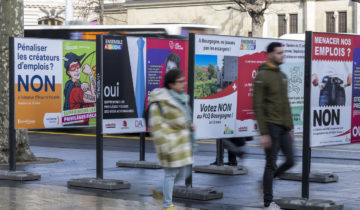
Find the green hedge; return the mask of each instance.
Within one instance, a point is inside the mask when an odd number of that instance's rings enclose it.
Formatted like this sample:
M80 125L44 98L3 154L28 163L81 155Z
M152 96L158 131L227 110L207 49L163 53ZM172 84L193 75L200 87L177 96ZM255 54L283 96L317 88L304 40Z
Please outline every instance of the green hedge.
M200 98L209 96L217 92L216 80L210 80L206 81L203 81L205 82L199 81L195 82L194 93L194 97L196 98Z

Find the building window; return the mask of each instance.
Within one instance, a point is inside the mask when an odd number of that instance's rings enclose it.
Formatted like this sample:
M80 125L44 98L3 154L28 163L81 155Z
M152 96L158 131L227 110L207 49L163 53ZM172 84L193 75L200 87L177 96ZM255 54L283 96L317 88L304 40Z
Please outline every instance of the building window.
M347 31L347 13L345 12L339 12L339 32L342 33L346 33Z
M278 15L278 35L279 37L283 35L284 34L286 34L286 18L284 14L280 15Z
M326 32L335 32L335 21L334 12L326 12Z
M290 33L298 33L298 15L296 14L290 14Z

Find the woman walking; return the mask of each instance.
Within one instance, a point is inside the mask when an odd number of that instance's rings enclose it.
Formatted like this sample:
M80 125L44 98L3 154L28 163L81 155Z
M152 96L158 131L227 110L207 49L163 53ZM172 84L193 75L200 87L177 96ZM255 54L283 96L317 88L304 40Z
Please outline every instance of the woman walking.
M164 84L164 88L159 88L152 91L149 98L150 104L150 127L157 153L159 163L164 169L163 196L163 209L175 209L172 200L173 187L175 182L185 179L191 175L191 165L193 161L192 147L194 127L192 123L192 115L189 103L189 96L184 93L186 83L186 79L180 69L172 69L165 74Z

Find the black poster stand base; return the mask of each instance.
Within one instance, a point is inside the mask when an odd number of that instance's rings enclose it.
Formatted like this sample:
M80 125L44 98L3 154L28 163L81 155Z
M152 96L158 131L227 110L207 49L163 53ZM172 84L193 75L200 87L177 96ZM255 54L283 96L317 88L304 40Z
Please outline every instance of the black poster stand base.
M155 162L141 161L134 161L128 160L130 161L120 161L116 162L116 166L119 167L137 168L152 169L160 169L162 168L159 164Z
M330 200L313 199L297 198L287 197L289 198L284 198L275 200L274 199L275 203L279 205L281 209L285 209L304 210L341 210L345 207L344 206L343 204L338 204Z
M223 197L223 193L215 190L216 189L211 188L199 187L193 187L179 186L175 186L173 192L173 196L179 198L196 200L200 200L205 201L209 200L220 199Z
M36 173L32 173L25 171L14 171L0 170L0 180L4 180L21 181L32 181L39 180L41 179L41 175Z
M194 172L201 173L219 174L228 175L244 175L248 172L246 168L242 166L237 166L219 165L221 166L213 165L202 165L200 166L196 166L193 168Z
M208 201L206 200L220 199L223 197L223 193L214 189L215 188L209 187L193 187L192 182L192 173L185 181L185 186L175 186L173 190L173 196L179 198L197 200Z
M71 188L71 187L78 188L90 188L106 190L111 190L128 189L131 187L130 183L125 181L111 179L107 179L87 178L81 178L79 179L72 179L67 182L68 187Z
M309 175L309 180L310 182L321 183L327 183L338 182L339 178L337 175L330 173L312 172ZM286 172L280 176L279 177L280 179L287 180L298 181L302 181L302 173L296 172Z

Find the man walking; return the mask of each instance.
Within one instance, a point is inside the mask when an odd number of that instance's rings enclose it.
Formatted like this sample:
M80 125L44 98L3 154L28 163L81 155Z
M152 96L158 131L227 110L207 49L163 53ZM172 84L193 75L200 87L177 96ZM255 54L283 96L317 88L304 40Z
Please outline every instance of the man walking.
M264 205L265 209L281 209L273 201L273 178L283 173L294 165L293 148L293 125L288 97L287 94L287 76L281 71L279 66L283 63L284 53L281 42L271 42L267 48L267 53L268 61L264 63L259 67L257 75L254 80L253 107L260 131L260 145L265 148L266 162L263 178ZM276 166L277 154L280 148L286 157L286 161L279 167Z

